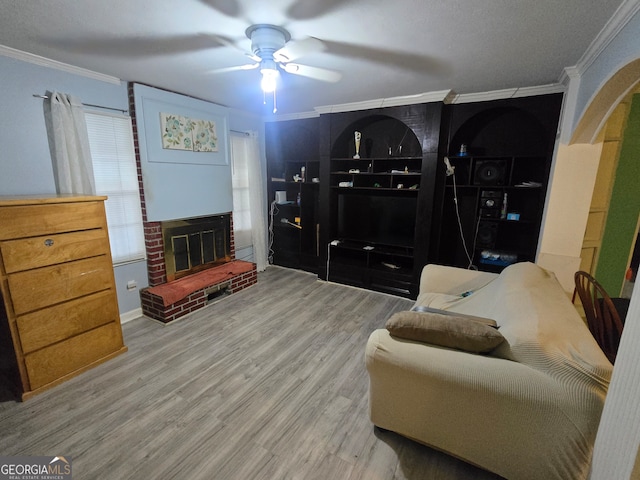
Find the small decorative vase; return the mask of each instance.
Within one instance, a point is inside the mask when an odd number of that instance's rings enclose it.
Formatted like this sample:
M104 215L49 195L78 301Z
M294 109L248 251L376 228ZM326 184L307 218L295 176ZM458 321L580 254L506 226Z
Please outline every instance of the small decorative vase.
M360 159L359 151L360 147L361 139L361 132L357 131L354 132L355 146L355 155L352 157L355 159Z

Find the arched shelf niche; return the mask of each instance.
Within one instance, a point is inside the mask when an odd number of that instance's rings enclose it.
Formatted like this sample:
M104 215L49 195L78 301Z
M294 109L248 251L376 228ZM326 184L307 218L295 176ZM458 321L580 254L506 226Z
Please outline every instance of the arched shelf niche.
M373 115L356 120L347 126L336 139L331 150L331 157L338 158L351 158L355 153L355 141L354 132L359 131L362 135L359 154L362 159L373 158L402 157L422 157L422 151L421 144L413 130L401 120L385 115Z
M503 156L546 155L549 147L548 142L549 134L541 121L530 113L520 108L511 106L505 106L488 109L480 112L466 120L453 134L449 143L449 155L458 155L462 144L466 145L468 155L483 156Z

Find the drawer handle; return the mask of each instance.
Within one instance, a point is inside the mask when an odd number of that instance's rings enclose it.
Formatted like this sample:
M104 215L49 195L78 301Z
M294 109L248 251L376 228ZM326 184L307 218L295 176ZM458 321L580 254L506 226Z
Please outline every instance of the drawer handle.
M49 247L53 246L54 242L55 241L51 239L47 239L44 241L44 245L48 247Z

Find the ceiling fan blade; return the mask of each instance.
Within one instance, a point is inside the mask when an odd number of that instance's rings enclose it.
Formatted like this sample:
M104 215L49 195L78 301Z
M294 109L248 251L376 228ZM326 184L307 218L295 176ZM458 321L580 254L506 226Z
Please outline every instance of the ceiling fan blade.
M205 73L207 74L218 74L236 71L250 70L258 68L260 66L259 62L254 64L247 64L243 65L226 67L210 70Z
M219 35L201 33L193 35L179 35L159 37L151 36L117 37L113 36L107 37L93 36L89 38L60 39L41 37L55 48L60 48L70 52L88 53L105 56L124 56L132 58L154 56L161 56L206 50L228 46L238 49L232 40Z
M392 66L414 72L422 72L434 75L446 75L451 73L451 67L444 59L433 56L416 54L386 49L375 48L359 45L341 42L323 41L327 49L328 53L344 57L384 64L388 66Z
M261 62L262 59L258 56L252 53L248 52L244 52L244 54L255 62Z
M282 65L282 68L289 73L332 83L338 82L342 77L341 73L336 71L322 68L298 64L291 63Z
M345 4L348 3L348 0L323 0L322 2L315 0L296 0L287 10L288 17L297 20L306 20L324 16L331 12L340 8Z
M275 60L279 62L286 63L306 55L324 51L326 48L322 41L313 37L308 37L300 40L287 42L285 46L278 50L273 54Z
M242 9L240 5L237 0L199 0L203 3L208 6L229 17L235 18L240 17L242 13Z

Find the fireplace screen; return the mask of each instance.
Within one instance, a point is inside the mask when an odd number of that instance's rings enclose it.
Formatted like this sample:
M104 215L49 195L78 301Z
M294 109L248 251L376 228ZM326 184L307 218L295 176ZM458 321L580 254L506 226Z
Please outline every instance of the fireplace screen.
M230 261L231 257L230 244L230 214L162 222L167 277L168 281L217 265Z

